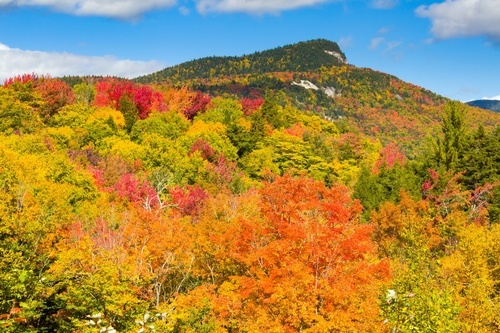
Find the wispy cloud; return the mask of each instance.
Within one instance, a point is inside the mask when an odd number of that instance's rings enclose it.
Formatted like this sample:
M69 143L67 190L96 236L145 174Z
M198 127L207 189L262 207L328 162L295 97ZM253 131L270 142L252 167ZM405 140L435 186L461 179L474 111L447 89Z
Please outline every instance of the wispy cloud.
M500 41L500 4L498 0L447 0L444 2L436 3L429 5L422 5L416 9L416 14L421 17L428 18L432 21L432 34L439 39L445 39L459 37L484 36L489 39L495 41Z
M107 75L131 78L150 73L163 69L165 65L156 61L142 61L124 60L111 56L83 56L74 54L66 53L44 52L11 48L4 44L0 43L0 85L6 79L13 76L26 73L36 73L42 75L49 74L53 76L78 75Z
M185 6L181 6L180 8L179 6L179 12L183 15L188 16L190 13L191 12L190 9Z
M400 41L389 41L391 42L387 42L386 49L385 51L388 52L401 45L403 43Z
M379 34L385 34L389 32L391 30L387 27L383 27L381 28L376 32Z
M373 50L377 49L379 45L383 42L384 42L385 38L383 37L378 37L371 39L371 40L369 48L372 50Z
M354 46L353 45L353 37L350 35L346 37L341 37L338 42L338 45L343 49Z
M399 0L372 0L371 5L373 8L380 9L391 9L395 7L399 4Z

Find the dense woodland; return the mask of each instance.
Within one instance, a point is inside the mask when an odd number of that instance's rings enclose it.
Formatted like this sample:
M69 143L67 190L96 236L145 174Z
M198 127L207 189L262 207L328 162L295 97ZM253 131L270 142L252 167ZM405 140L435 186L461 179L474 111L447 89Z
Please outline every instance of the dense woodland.
M54 78L27 74L7 80L0 90L0 331L4 332L500 332L500 116L445 99L381 73L345 65L328 67L299 78L343 90L337 97L291 85L298 73L283 72L186 81L185 85L166 83L146 85L116 78Z
M204 78L214 78L224 76L232 76L246 74L258 74L274 72L306 72L320 68L324 66L329 67L346 63L346 57L337 44L327 40L319 39L313 41L303 42L247 55L239 57L216 57L216 56L199 59L177 65L152 74L140 77L135 80L140 83L162 83L166 81L181 83L183 84L186 80ZM325 51L337 54L337 56L333 56Z

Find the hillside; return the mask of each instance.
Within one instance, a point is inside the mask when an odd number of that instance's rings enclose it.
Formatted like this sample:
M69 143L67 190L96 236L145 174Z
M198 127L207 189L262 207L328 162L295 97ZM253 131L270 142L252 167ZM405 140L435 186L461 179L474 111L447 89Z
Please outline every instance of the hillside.
M410 154L418 147L425 136L434 133L441 119L440 115L445 98L425 89L403 81L394 76L365 68L360 68L347 64L345 55L336 43L325 40L313 40L240 57L213 57L196 60L181 64L150 75L137 78L135 82L173 85L177 87L184 86L214 96L231 96L238 98L260 99L273 95L281 105L290 104L300 110L314 113L337 124L341 128L351 131L356 130L382 141L382 143L397 142ZM470 107L469 118L472 128L481 123L488 128L500 123L500 116Z
M500 112L500 101L496 100L491 100L481 99L483 100L478 100L470 101L465 104L467 104L471 106L478 107L483 109L490 110L496 112Z
M158 72L134 79L138 83L158 83L167 82L181 84L187 80L203 78L213 78L223 76L277 72L305 72L318 69L324 66L334 66L346 63L346 57L337 44L327 40L320 39L311 41L298 43L239 57L208 57L187 62L176 66L170 67Z

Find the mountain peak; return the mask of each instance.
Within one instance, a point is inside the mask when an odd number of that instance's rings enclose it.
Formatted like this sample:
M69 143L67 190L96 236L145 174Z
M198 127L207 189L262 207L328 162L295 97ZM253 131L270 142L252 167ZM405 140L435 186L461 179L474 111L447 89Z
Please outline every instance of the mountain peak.
M208 57L194 60L170 67L155 73L137 78L136 81L143 83L158 82L169 82L176 83L184 80L220 77L238 75L271 73L272 72L306 72L315 70L322 67L341 66L347 63L346 56L341 50L337 43L324 39L317 39L283 46L238 57L234 56Z

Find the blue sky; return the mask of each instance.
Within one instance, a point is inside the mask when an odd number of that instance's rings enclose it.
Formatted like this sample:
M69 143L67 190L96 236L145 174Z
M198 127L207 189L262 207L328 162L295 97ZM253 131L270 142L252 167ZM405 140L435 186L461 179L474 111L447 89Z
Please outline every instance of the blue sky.
M0 0L0 82L13 75L33 72L55 76L93 74L132 77L153 72L172 65L202 57L216 55L242 55L301 41L323 38L338 42L351 64L385 72L453 99L466 100L500 96L500 0L434 0L424 1L402 0L134 0Z

